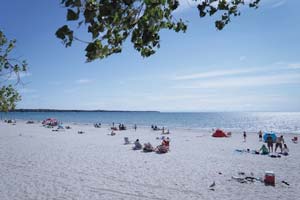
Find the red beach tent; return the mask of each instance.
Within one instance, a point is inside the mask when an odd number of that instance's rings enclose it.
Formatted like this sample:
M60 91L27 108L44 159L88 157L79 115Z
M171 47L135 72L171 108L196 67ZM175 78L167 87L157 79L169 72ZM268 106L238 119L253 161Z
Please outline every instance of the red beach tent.
M227 136L224 131L223 131L219 129L218 129L213 133L212 137L227 137Z

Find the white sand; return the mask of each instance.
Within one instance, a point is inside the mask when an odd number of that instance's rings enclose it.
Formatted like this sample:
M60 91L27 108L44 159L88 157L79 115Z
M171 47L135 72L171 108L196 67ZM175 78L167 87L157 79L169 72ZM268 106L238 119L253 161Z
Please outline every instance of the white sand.
M278 199L293 200L300 199L300 144L293 144L290 139L293 135L286 135L285 138L290 150L290 155L286 157L276 158L265 156L234 152L235 149L258 149L261 145L256 134L248 134L247 142L243 143L241 134L236 133L230 138L212 138L208 132L202 133L184 130L171 130L171 151L166 154L146 153L131 150L132 145L123 145L123 138L128 136L131 141L139 138L142 143L149 142L156 146L161 142L155 138L161 134L147 129L130 130L118 132L116 136L108 136L109 128L95 128L91 125L78 125L70 124L73 129L60 132L54 132L37 124L27 124L20 122L15 125L0 123L0 200L45 199L131 199L173 199L177 200L190 199L223 199L227 200L254 199ZM243 184L231 179L232 176L237 176L240 171L250 175L251 171L255 177L263 177L266 170L273 170L276 175L276 187L266 186L259 181ZM209 190L209 185L216 182L215 191ZM83 130L85 134L77 134L77 130ZM290 187L280 182L284 180L288 182Z

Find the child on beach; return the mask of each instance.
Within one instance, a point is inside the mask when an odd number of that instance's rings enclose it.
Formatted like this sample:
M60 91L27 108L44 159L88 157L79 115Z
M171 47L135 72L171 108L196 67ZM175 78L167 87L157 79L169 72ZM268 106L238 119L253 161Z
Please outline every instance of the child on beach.
M262 134L263 134L261 130L260 130L258 134L259 136L259 140L261 143L262 139Z

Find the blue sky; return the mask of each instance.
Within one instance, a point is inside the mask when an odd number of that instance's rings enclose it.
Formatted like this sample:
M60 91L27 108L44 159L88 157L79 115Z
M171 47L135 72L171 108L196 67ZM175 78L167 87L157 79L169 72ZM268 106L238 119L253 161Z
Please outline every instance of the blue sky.
M236 18L222 31L217 31L214 26L215 17L200 19L196 8L192 1L181 0L182 7L176 12L176 17L188 20L188 29L185 34L166 31L161 31L161 47L156 54L149 58L143 58L133 48L129 41L125 43L122 53L103 60L99 60L89 63L85 63L84 44L75 42L71 48L65 48L54 34L57 28L65 24L66 10L59 5L60 0L26 0L2 0L0 10L0 28L5 32L7 37L17 39L17 47L14 53L16 57L27 60L29 64L29 72L22 76L23 85L17 85L23 100L18 104L18 108L94 109L127 110L193 111L300 111L300 27L299 23L300 19L299 9L300 1L296 0L262 0L259 10L247 9L242 8L242 15ZM84 33L78 31L77 37L87 37Z

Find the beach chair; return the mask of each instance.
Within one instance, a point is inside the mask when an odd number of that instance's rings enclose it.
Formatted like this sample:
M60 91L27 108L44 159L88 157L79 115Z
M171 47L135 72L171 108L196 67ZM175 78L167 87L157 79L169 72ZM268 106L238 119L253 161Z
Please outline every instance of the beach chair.
M124 145L130 144L129 138L128 137L124 137Z

